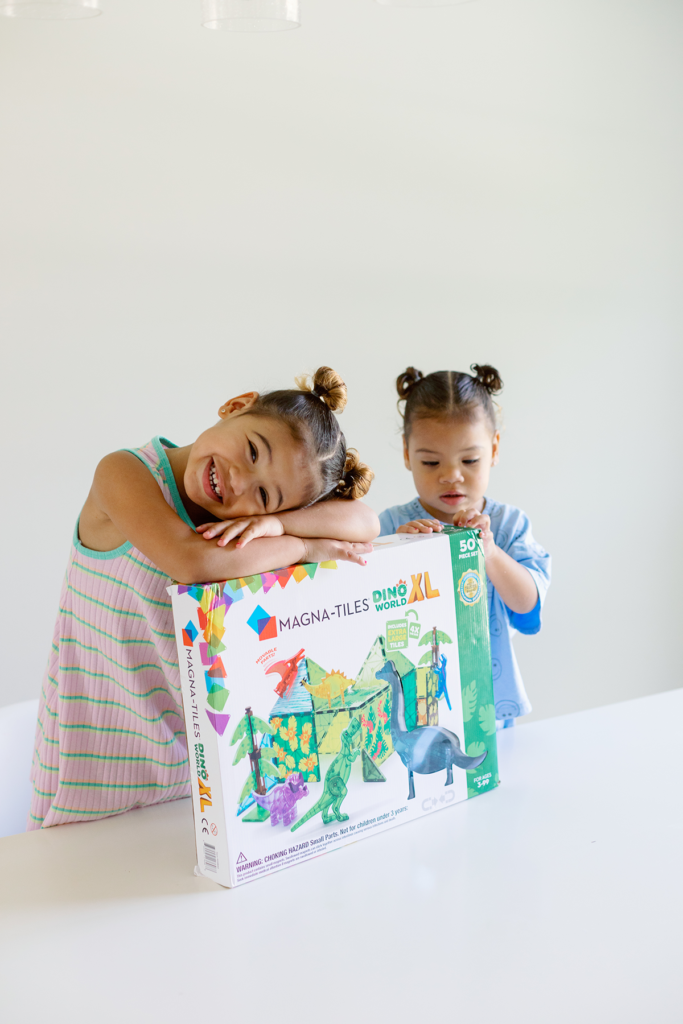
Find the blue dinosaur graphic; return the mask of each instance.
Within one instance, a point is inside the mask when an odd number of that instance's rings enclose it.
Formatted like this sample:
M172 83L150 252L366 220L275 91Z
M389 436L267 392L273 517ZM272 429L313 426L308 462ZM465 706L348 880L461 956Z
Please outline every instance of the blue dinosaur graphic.
M486 758L488 751L476 757L471 757L462 752L458 735L440 726L419 726L408 732L405 723L405 704L401 681L393 661L388 660L382 669L375 674L390 683L392 693L391 716L391 733L393 745L401 760L408 770L409 782L408 799L415 799L414 773L431 774L446 769L446 786L453 784L453 765L465 770L478 767Z

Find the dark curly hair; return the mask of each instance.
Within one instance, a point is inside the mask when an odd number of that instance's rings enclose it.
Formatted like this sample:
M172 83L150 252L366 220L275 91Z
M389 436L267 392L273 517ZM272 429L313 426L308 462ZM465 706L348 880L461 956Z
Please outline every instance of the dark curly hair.
M306 374L296 379L297 389L278 390L260 395L247 412L279 419L287 425L296 441L304 446L310 463L318 468L318 478L315 490L308 496L307 505L333 498L350 499L361 498L368 492L374 472L360 460L355 449L347 449L345 438L334 413L343 411L347 401L347 388L341 377L331 368L323 366L314 373L310 383Z
M437 371L426 376L413 367L409 367L397 378L396 385L400 403L406 402L402 414L406 440L408 440L414 420L424 418L446 418L460 416L472 416L477 409L482 409L494 431L496 427L496 411L491 396L499 393L504 385L497 370L493 366L473 364L471 368L474 375L455 371Z

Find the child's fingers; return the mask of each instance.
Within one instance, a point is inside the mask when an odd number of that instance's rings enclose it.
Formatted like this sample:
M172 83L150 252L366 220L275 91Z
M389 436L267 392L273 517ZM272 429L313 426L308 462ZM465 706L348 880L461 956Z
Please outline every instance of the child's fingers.
M227 527L224 528L223 536L219 539L218 544L220 546L225 546L232 540L244 532L248 526L248 521L238 521L231 522Z
M477 520L481 520L481 514L474 509L461 511L454 519L454 525L464 528L476 528Z
M245 529L237 542L236 547L238 548L242 548L252 540L262 536L266 535L264 528L260 528L257 524L252 524Z
M221 522L217 522L204 524L196 527L196 531L207 539L211 539L230 526L230 521L225 521Z
M370 543L359 543L342 543L339 557L343 560L346 560L362 566L366 565L367 561L364 555L372 551L374 546Z
M212 539L222 533L224 533L241 521L238 520L228 520L209 524L204 524L203 528L197 527L197 532L201 532L205 539Z
M407 522L402 528L403 531L413 533L429 533L442 529L442 525L435 520L416 520Z
M348 546L352 549L347 554L348 560L364 567L367 563L365 555L373 550L372 544L355 543Z
M239 547L244 545L247 532L246 526L242 525L226 532L218 541L218 546L226 546L233 540L239 537L236 546ZM259 534L251 533L247 540L251 539Z

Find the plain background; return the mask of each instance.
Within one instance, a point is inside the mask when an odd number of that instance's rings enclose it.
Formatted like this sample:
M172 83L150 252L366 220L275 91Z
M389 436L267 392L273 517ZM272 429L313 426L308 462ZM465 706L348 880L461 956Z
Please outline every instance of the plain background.
M0 289L2 457L1 704L33 697L39 692L73 527L97 461L108 450L143 444L156 432L186 444L211 422L221 401L246 389L284 386L300 371L328 362L344 375L351 397L342 422L348 438L378 473L370 501L377 510L414 496L402 463L393 379L409 363L428 371L490 360L505 378L503 450L489 493L528 511L537 537L554 555L554 574L541 635L517 640L517 650L536 719L679 686L681 504L678 399L681 370L683 7L679 0L482 0L459 7L427 10L389 9L367 0L303 0L304 28L260 37L202 30L198 3L187 0L103 0L105 16L86 23L21 23L0 19Z

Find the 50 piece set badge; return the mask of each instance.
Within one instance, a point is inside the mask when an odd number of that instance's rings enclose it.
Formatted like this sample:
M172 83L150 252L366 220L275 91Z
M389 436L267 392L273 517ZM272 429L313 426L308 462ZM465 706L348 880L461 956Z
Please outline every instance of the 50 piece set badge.
M224 583L171 587L188 738L199 873L232 887L492 789L498 784L495 711L493 699L484 560L478 536L472 531L451 529L444 534L390 536L377 541L366 567L334 562L300 565Z

